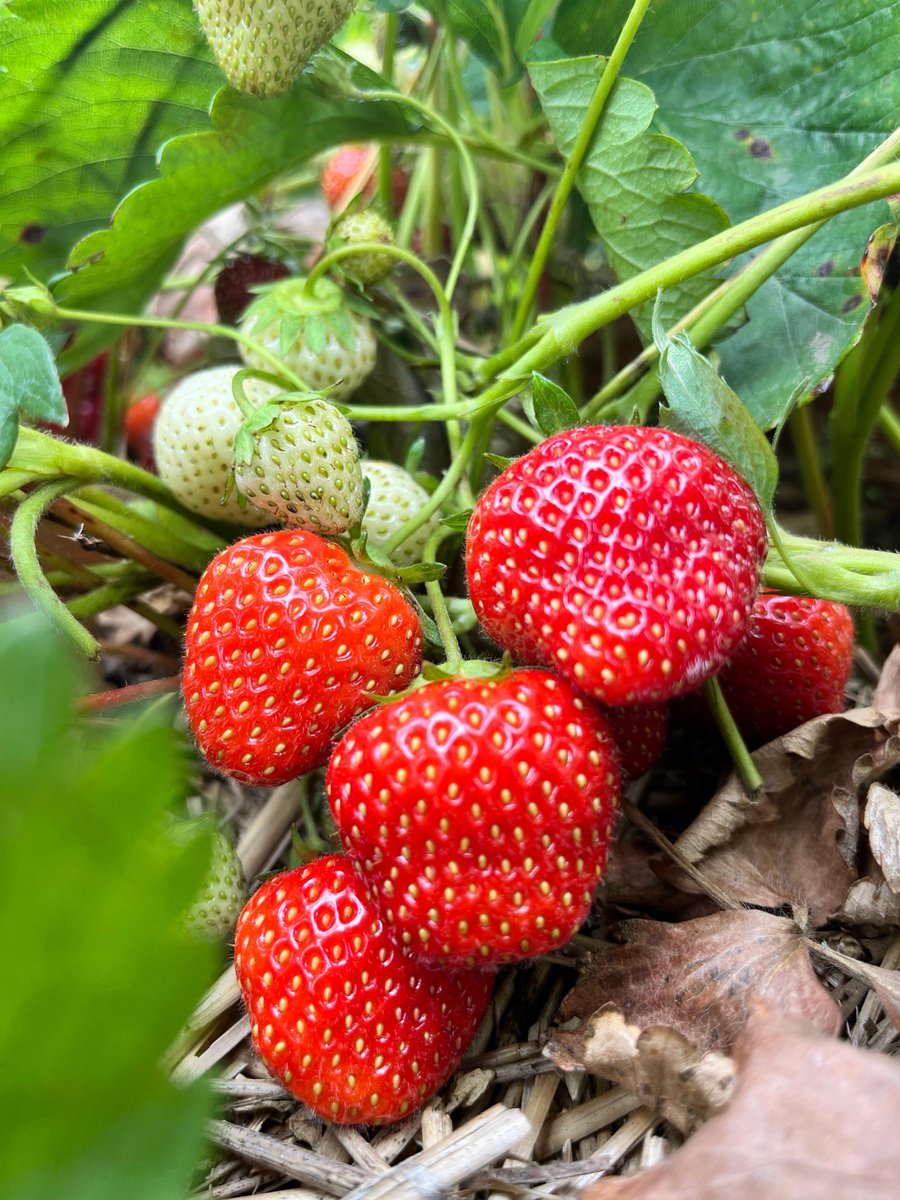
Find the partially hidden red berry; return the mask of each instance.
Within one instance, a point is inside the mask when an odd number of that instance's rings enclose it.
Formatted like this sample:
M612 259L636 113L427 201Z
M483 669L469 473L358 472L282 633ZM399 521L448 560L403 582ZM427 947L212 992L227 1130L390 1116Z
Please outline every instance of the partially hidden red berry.
M430 961L488 965L525 958L562 946L586 917L607 857L619 795L619 772L613 739L599 709L564 681L543 671L526 670L488 679L456 678L429 683L363 717L345 733L330 759L325 788L342 841L371 886L381 910L409 953Z
M623 781L630 781L640 778L658 762L664 749L668 730L668 706L663 704L604 708L604 714L611 728L618 752Z
M482 971L451 972L416 962L405 956L373 904L367 886L346 856L331 856L268 879L244 908L236 926L234 966L250 1018L253 1044L268 1068L292 1093L320 1115L334 1122L385 1124L399 1120L423 1104L453 1074L491 998L493 975Z
M62 387L69 418L68 425L64 428L48 422L43 425L49 432L91 445L99 445L101 440L107 371L109 362L109 351L104 351L86 364L62 378Z
M507 467L479 499L468 528L467 565L470 593L477 615L489 634L518 661L552 667L590 695L611 706L664 701L695 687L721 667L745 634L767 542L762 512L747 482L708 448L666 429L633 427L582 427L553 436Z
M405 687L417 672L421 657L421 627L412 607L391 583L356 568L344 551L314 534L287 530L247 537L215 556L201 579L187 624L183 688L186 711L194 737L212 767L249 784L273 786L304 774L323 762L338 731L377 697Z
M844 695L852 666L854 627L850 612L842 603L764 592L754 605L747 633L719 677L727 703L744 737L755 745L769 741L818 716L844 710Z
M127 450L130 458L148 471L155 471L155 463L153 443L153 433L156 419L162 403L159 394L149 393L131 403L126 410L124 418L124 430Z
M252 254L241 254L227 261L219 272L214 287L215 302L220 319L224 324L236 325L248 306L256 297L253 288L286 278L291 272L283 263Z
M377 147L369 145L345 145L337 149L328 161L320 178L323 194L328 205L334 212L341 212L359 194L368 202L374 197L377 181ZM391 205L393 214L398 214L403 205L408 188L408 179L405 171L399 166L393 166L391 178Z

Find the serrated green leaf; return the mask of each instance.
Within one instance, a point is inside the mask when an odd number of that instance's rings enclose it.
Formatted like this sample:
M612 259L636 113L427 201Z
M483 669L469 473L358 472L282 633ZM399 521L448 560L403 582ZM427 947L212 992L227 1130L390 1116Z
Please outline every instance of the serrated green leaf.
M357 343L354 327L349 313L342 309L330 314L325 318L329 327L334 333L341 345L350 352L356 351Z
M627 59L627 73L652 87L660 107L655 120L660 130L688 144L700 170L703 187L737 222L842 177L893 131L900 99L896 66L900 53L900 0L817 0L757 0L751 5L723 5L720 0L654 0ZM816 383L827 378L857 337L869 307L857 270L870 231L883 220L881 207L865 206L838 216L803 246L748 302L746 324L718 346L723 373L764 428L776 423L789 393L806 377ZM562 0L554 27L554 38L572 54L609 52L632 0L608 0L599 12L595 0Z
M161 150L156 177L133 189L119 204L109 228L88 236L75 247L69 265L81 268L61 280L55 293L61 302L83 308L100 308L124 313L140 311L176 258L184 238L213 213L256 192L272 178L290 171L338 142L364 142L389 137L407 139L416 127L403 107L391 100L328 99L319 94L316 55L291 90L282 96L261 100L225 88L217 94L211 107L209 128L167 141ZM105 326L81 327L76 345L67 353L67 364L91 354L112 335ZM349 73L362 90L385 82L362 65L347 59ZM165 25L153 31L165 45ZM328 58L340 53L331 47Z
M0 467L5 466L13 452L18 434L19 413L23 413L37 420L50 421L65 427L69 419L65 400L52 354L46 341L37 331L22 325L12 325L0 332Z
M0 21L0 143L4 168L0 180L0 276L18 277L25 267L45 279L64 268L73 244L90 232L106 225L116 204L134 187L155 174L157 150L171 138L207 127L209 104L221 82L190 4L183 0L142 1L94 0L48 6L45 0L18 0Z
M534 421L538 429L547 437L560 432L574 428L581 424L579 411L573 400L560 386L538 373L532 375L532 385L531 396Z
M0 776L0 868L4 884L0 898L0 935L8 961L16 963L15 985L0 992L0 1048L5 1066L0 1079L0 1100L4 1113L4 1185L9 1194L28 1200L46 1200L63 1195L80 1200L111 1200L126 1193L147 1200L173 1200L184 1193L202 1140L207 1104L205 1089L179 1093L167 1083L157 1063L210 978L211 955L180 932L183 916L206 876L209 848L205 839L177 848L164 835L166 812L187 790L186 762L173 730L150 718L115 722L111 729L76 728L72 718L73 672L65 649L42 623L22 618L0 626L0 717L4 730L4 769Z
M708 446L732 466L752 487L763 509L770 513L778 476L778 462L768 440L745 406L708 360L695 349L685 333L667 341L660 325L654 329L659 335L658 346L661 350L660 382L669 405L660 407L660 424Z
M587 205L615 276L623 281L698 242L718 233L729 225L725 212L708 196L689 191L699 174L688 149L677 140L649 131L655 108L653 93L643 84L621 76L614 86L590 150L576 175L576 184ZM567 156L573 148L605 63L596 57L545 61L553 49L540 42L528 61L529 74L562 153ZM707 274L692 278L667 292L664 299L666 325L672 324L709 291L712 277ZM651 305L643 305L631 314L645 342L650 340Z
M466 532L474 510L470 508L449 515L443 518L442 523L444 526L456 532Z

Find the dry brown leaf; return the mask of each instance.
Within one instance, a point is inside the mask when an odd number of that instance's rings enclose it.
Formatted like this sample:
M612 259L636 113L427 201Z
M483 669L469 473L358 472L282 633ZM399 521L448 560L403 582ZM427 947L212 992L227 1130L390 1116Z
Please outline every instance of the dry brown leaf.
M900 971L869 964L843 954L822 943L811 943L811 949L816 956L838 967L848 975L865 983L875 992L886 1014L895 1026L900 1030Z
M729 1103L665 1162L631 1177L603 1180L585 1193L585 1200L762 1200L897 1200L900 1177L900 1065L888 1057L820 1037L761 1006L754 1012L736 1049L737 1083Z
M885 881L879 869L875 867L865 876L852 885L836 918L838 922L853 926L876 926L881 928L891 925L900 926L900 896L892 891Z
M578 1017L584 1020L608 1002L618 1006L636 1026L665 1025L680 1031L700 1052L730 1049L746 1022L751 997L764 997L781 1010L810 1021L827 1034L836 1034L840 1026L840 1011L811 968L805 937L792 920L757 911L739 910L715 914L676 924L639 920L625 922L618 931L626 943L592 953L579 981L560 1007L560 1020Z
M868 791L863 820L869 836L869 847L873 857L878 864L887 885L895 893L900 893L900 796L877 782Z
M647 915L674 920L683 920L717 911L719 907L705 896L691 896L661 878L653 866L663 864L665 860L659 849L640 837L619 838L614 844L601 882L598 899L605 911L614 909L622 915Z
M858 876L859 792L900 761L900 713L867 708L818 718L757 751L753 758L763 777L766 790L758 800L749 799L737 777L732 777L676 842L678 848L708 879L737 901L771 908L788 905L807 910L814 926L823 924L840 909ZM688 892L696 892L699 886L674 866L665 870L666 877Z
M628 1024L620 1011L611 1004L593 1015L587 1023L573 1033L561 1033L545 1047L544 1054L563 1070L582 1069L618 1083L639 1098L644 1106L654 1109L684 1133L691 1132L722 1107L730 1095L734 1078L734 1067L730 1058L717 1052L700 1053L688 1039L671 1027L655 1026L641 1030L637 1025Z
M884 663L879 680L872 697L872 704L883 711L900 710L900 644L896 644L892 649Z

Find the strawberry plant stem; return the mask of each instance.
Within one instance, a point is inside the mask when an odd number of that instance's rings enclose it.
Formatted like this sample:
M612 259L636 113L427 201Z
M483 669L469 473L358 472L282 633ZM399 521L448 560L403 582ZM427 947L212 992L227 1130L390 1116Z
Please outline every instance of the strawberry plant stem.
M485 379L505 368L503 377L479 397L486 404L502 401L518 389L519 383L534 371L544 371L577 348L592 333L633 308L654 298L659 289L670 287L786 233L888 196L900 188L900 164L893 164L854 178L847 178L787 202L725 230L606 291L600 295L550 314L515 344L482 364L480 375Z
M432 613L440 634L446 661L449 664L460 662L463 657L440 585L437 581L425 582L426 593L431 603ZM448 529L438 529L427 542L423 552L423 561L434 561L441 543L448 535Z
M390 142L383 142L379 150L378 189L378 201L383 210L389 214L393 212L392 197L392 148ZM398 24L398 17L396 13L388 13L384 16L382 30L383 45L382 52L382 75L390 84L394 83L394 64Z
M732 716L717 679L714 677L704 682L703 691L713 717L727 746L736 770L747 793L752 797L758 794L763 786L763 780Z
M881 432L895 453L900 457L900 420L890 405L884 404L880 409L878 415L878 424Z
M520 338L526 326L559 224L577 175L590 148L603 114L607 100L617 79L623 62L650 4L650 0L635 0L604 68L586 112L576 140L557 185L526 279L519 301L510 336L515 340Z
M813 428L809 405L802 405L795 408L789 418L789 430L806 497L815 518L816 529L820 536L834 537L834 516L831 496L827 488L815 433Z
M102 692L82 696L76 703L77 712L85 713L100 711L130 703L139 702L149 698L178 691L181 684L180 674L168 677L155 679Z
M9 536L10 555L20 583L37 609L43 613L60 633L68 640L88 659L96 659L99 655L99 644L61 601L45 577L38 555L35 540L37 528L46 511L65 494L78 486L78 480L62 479L38 487L19 506L12 520Z

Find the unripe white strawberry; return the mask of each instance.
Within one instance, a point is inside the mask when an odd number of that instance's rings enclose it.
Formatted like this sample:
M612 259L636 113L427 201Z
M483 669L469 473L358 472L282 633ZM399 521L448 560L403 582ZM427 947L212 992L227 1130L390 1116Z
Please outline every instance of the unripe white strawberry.
M179 821L169 827L168 834L177 844L184 845L193 840L204 827L211 828L212 846L207 873L202 887L186 914L184 921L187 932L199 940L214 940L232 935L246 897L246 886L242 868L235 849L228 837L219 829L211 826L209 816L202 816L191 820Z
M236 436L234 485L256 508L267 511L280 524L326 535L343 533L359 521L363 500L363 478L357 445L350 422L335 407L319 397L290 393L257 409Z
M419 513L429 497L424 488L403 468L391 462L373 460L363 463L364 474L370 481L371 489L369 502L361 525L369 543L382 550L391 537L412 517ZM409 566L421 561L426 543L439 526L441 519L440 513L435 513L392 552L391 559L399 567Z
M338 401L349 396L365 381L375 365L377 345L369 320L347 306L345 292L327 279L318 280L312 296L305 291L306 279L298 277L273 284L247 309L241 323L241 330L274 354L312 390L329 390L328 399ZM270 371L272 366L249 348L241 346L241 354L248 366Z
M330 245L334 248L370 242L378 242L391 247L394 243L394 232L389 222L377 212L366 208L345 215L335 224ZM345 272L366 286L381 282L391 273L396 261L392 256L372 251L353 255L340 261Z
M287 90L313 54L337 32L355 7L356 0L193 0L200 22L217 62L231 85L240 91L263 97L275 96Z
M215 520L251 527L261 527L271 522L270 518L254 507L242 508L234 493L224 500L233 462L235 437L244 419L232 392L232 380L240 367L229 365L204 370L183 378L163 403L155 423L153 441L155 459L159 476L187 509ZM249 378L243 387L251 402L262 403L278 393L276 385Z

